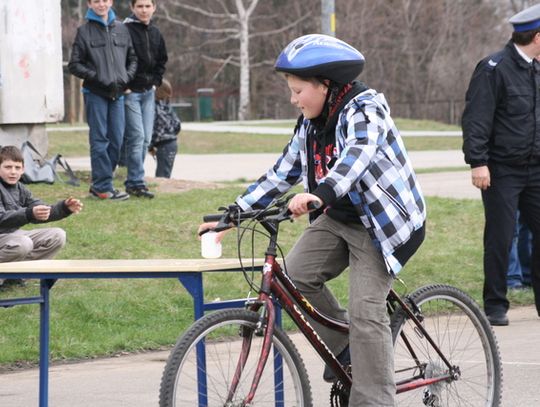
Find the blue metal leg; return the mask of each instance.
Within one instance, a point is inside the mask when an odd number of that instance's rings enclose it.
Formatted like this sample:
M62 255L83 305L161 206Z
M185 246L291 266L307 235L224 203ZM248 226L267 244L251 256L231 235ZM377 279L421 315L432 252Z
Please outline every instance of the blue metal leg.
M49 293L50 289L54 284L56 280L41 280L40 288L42 300L40 304L40 350L39 373L39 407L48 407L48 381L49 359L49 318L50 312Z
M197 320L204 316L204 297L202 277L202 273L183 273L179 278L180 281L193 298L194 304L194 319Z
M202 273L186 273L179 277L180 281L193 298L194 304L194 319L197 320L204 316L204 295L202 279ZM202 341L196 345L197 363L198 392L199 398L199 406L207 406L207 387L206 364L206 359L204 342Z

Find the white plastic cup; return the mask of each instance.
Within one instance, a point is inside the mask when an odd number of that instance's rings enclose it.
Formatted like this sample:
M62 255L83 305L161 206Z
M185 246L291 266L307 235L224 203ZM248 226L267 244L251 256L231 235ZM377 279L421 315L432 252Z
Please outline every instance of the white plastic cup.
M204 233L201 237L201 254L203 258L207 258L212 259L221 257L222 253L222 247L221 242L216 242L217 233L212 231Z

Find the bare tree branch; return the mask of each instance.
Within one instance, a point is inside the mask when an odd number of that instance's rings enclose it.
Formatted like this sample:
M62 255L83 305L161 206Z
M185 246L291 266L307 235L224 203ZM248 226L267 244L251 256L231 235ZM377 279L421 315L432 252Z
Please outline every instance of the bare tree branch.
M197 26L189 23L183 19L179 19L172 17L167 7L166 6L161 6L159 10L162 12L157 14L157 15L164 18L168 21L191 29L198 32L206 33L221 34L228 33L237 34L239 30L232 28L227 28L213 29L202 27Z
M202 9L198 7L192 6L182 1L172 0L171 4L177 7L194 12L205 17L211 18L215 18L227 20L234 20L239 17L233 13L214 13L208 10ZM223 6L225 4L221 3Z
M298 26L302 22L307 19L311 17L312 13L311 11L310 11L298 19L284 26L277 29L258 32L251 34L250 33L250 38L253 38L263 36L267 36L276 34L284 32L294 27Z

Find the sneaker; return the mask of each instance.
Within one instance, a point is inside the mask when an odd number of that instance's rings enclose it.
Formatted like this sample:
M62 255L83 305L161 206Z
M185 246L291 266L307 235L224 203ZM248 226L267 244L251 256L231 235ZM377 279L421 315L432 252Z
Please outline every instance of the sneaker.
M146 186L141 186L143 187L126 187L126 193L127 193L133 196L141 198L146 198L151 199L155 197L154 193L150 192Z
M350 365L351 361L350 351L349 349L349 345L347 345L347 346L337 357L338 361L343 365ZM333 371L327 366L325 366L323 377L324 381L331 383L335 381L336 377Z
M92 188L91 187L89 191L91 195L91 196L97 198L101 200L107 200L120 201L127 200L130 196L126 193L116 190L104 192L100 192L96 191Z

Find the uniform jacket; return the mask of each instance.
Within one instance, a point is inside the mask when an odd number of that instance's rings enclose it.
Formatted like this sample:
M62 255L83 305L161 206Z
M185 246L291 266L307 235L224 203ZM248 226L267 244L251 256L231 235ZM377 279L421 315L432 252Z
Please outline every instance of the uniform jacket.
M345 106L339 115L335 131L335 145L338 151L338 159L316 189L324 191L324 201L327 207L347 194L358 213L360 220L383 255L389 272L396 275L405 263L396 253L402 247L414 240L414 247L410 248L414 253L423 239L423 227L426 215L424 198L399 133L390 116L390 110L383 95L369 88L355 97ZM311 124L309 120L304 120L297 130L275 165L241 196L237 198L237 203L243 210L265 207L275 198L283 194L296 184L302 182L305 190L309 192L308 175L308 163L306 139ZM422 233L421 239L411 239L419 229Z
M129 88L135 92L143 92L155 86L157 87L161 85L166 63L168 58L165 42L158 28L151 23L148 25L142 23L134 16L125 19L124 23L128 28L138 60L137 70L134 78L129 84Z
M540 75L534 73L534 69L516 50L514 44L510 40L503 50L482 60L475 68L466 96L466 106L462 117L463 139L463 149L466 162L474 168L493 162L513 165L525 164L531 160L540 161Z
M151 143L149 149L164 142L177 139L177 135L181 129L181 122L169 103L163 100L160 100L155 102L155 117Z
M51 207L50 218L46 221L40 221L35 219L32 214L32 208L37 205L47 205L39 199L33 197L30 191L20 182L14 185L8 185L0 180L0 234L11 233L29 223L46 223L59 220L71 215L71 211L66 206L64 201L60 201Z
M115 15L113 11L109 11L109 17L107 25L90 9L86 15L87 23L78 28L72 51L71 58L68 66L70 73L84 80L83 87L93 93L111 99L117 99L127 88L127 84L134 78L137 67L137 57L127 28L120 22L115 20Z

